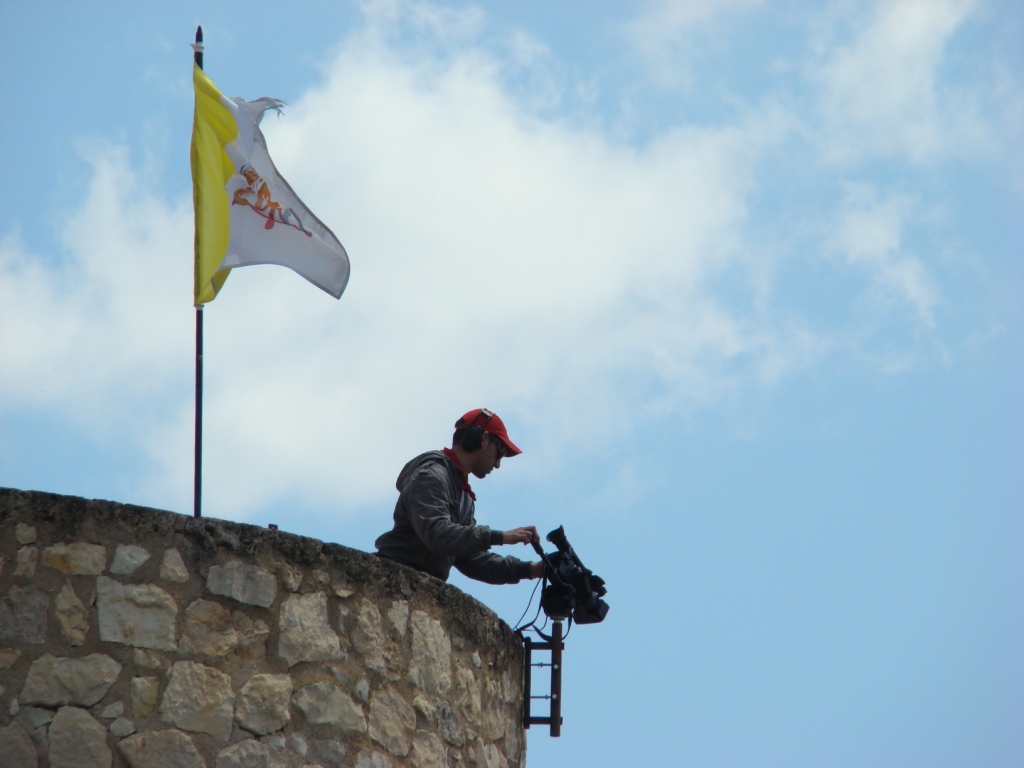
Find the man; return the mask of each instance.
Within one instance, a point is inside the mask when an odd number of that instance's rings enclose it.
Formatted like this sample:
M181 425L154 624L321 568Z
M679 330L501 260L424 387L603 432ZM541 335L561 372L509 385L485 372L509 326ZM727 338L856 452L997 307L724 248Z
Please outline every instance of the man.
M379 555L418 569L446 581L453 565L467 577L493 584L515 583L525 578L540 578L543 573L543 563L522 561L514 557L503 557L488 551L493 545L540 542L536 527L528 526L502 531L475 524L475 496L469 482L469 474L481 479L499 467L503 458L520 454L521 450L509 439L504 423L497 415L485 409L473 409L456 422L451 448L424 453L408 462L402 470L396 483L400 496L395 508L393 529L379 537L375 543Z

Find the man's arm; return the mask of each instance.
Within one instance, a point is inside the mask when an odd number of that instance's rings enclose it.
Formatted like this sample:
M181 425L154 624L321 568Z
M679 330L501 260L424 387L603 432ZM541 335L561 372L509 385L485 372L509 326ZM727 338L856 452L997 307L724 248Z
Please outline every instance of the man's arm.
M487 551L475 554L456 558L454 564L459 571L469 578L491 584L514 584L523 579L529 579L538 578L543 572L543 563L534 563L523 561L511 556L503 557ZM536 566L540 566L539 573Z
M535 526L525 526L518 528L504 531L502 543L507 544L524 543L522 544L540 543L540 536ZM519 578L537 579L542 577L544 573L544 563L540 561L529 563L529 572Z
M535 542L540 544L540 536L535 526L527 526L504 531L501 544L509 544L522 543L527 544Z
M492 529L487 526L461 525L451 520L450 506L453 502L450 495L445 471L439 464L422 468L402 491L402 502L407 506L410 524L429 551L437 555L458 557L484 552L492 546L502 544L504 540L504 532Z

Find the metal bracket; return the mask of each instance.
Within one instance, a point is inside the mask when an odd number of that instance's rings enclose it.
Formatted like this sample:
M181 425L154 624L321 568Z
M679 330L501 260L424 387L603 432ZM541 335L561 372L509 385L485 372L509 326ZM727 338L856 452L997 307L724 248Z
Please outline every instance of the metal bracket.
M526 730L535 724L550 724L550 736L559 738L562 721L561 713L562 695L562 653L564 648L561 620L554 620L550 638L540 635L548 642L536 642L528 636L523 636L525 656L524 704L523 725ZM532 667L551 667L550 695L532 696ZM531 715L531 703L534 699L550 701L550 715L546 717ZM549 651L551 655L551 663L533 663L533 651Z

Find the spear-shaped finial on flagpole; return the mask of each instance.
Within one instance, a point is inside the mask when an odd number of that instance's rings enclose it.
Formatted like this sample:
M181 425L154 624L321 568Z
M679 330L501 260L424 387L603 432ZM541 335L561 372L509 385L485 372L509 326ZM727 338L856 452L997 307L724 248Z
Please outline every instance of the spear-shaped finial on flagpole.
M195 38L195 43L191 45L194 51L194 60L197 66L201 69L203 68L203 53L204 49L203 40L203 34L201 25L197 27Z

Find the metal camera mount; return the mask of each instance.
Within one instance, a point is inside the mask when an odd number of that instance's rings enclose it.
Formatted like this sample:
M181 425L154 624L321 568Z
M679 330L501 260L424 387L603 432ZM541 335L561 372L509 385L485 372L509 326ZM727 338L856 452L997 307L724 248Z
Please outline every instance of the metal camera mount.
M607 593L604 580L585 567L566 538L562 525L548 534L546 539L557 547L555 552L546 555L538 542L532 543L545 565L541 595L541 608L552 621L551 635L544 634L533 622L516 630L523 642L525 655L524 704L523 724L526 729L535 724L548 724L551 737L560 737L562 693L562 656L564 648L563 621L585 624L601 623L606 616L610 606L601 598ZM532 672L533 667L549 667L551 671L549 695L533 695ZM531 711L531 702L536 699L550 700L550 712L548 716L534 716ZM548 651L551 655L549 663L533 662L534 651ZM530 629L539 636L542 642L538 642L524 633Z

